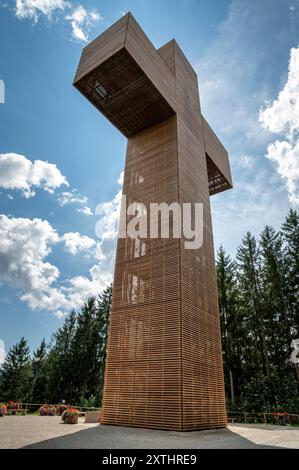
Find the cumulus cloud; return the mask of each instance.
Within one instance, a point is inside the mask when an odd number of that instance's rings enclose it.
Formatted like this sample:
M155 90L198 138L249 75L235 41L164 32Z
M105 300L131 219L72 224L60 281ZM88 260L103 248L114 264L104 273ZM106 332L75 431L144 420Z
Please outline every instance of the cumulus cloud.
M85 206L81 208L78 208L77 211L79 213L81 213L85 215L93 215L93 213L90 207L86 206Z
M61 11L69 7L70 3L64 0L16 0L15 9L15 13L18 18L23 19L31 19L35 22L37 22L40 15L45 15L50 20L54 12Z
M69 309L79 308L88 297L97 295L108 285L112 282L114 267L117 226L120 208L121 194L121 189L111 200L98 206L97 213L101 215L99 222L100 228L96 233L100 240L95 240L78 232L69 232L59 235L55 229L45 220L8 217L4 215L0 216L0 280L5 281L20 291L20 299L28 304L31 309L46 310L52 312L58 318L62 318ZM61 279L60 270L46 259L58 243L62 243L66 252L75 255L82 253L94 258L94 263L89 270L89 275L80 275L65 279ZM82 197L75 192L67 192L64 196L63 202L76 199L82 200ZM118 183L122 184L123 174L121 174Z
M86 10L81 4L78 7L72 10L70 14L66 15L65 19L69 21L71 25L72 31L72 36L75 40L84 42L88 42L88 33L92 27L95 23L102 19L101 15L95 10L91 11Z
M94 246L96 242L91 238L87 236L83 236L78 232L69 232L64 234L61 238L63 240L65 249L68 252L74 255L82 251L87 251Z
M0 367L3 362L4 362L5 358L5 346L4 341L0 339Z
M99 22L102 18L99 12L95 10L88 10L80 4L73 6L72 2L64 0L16 0L15 5L14 12L17 18L21 20L28 19L32 20L34 24L38 22L39 18L43 17L50 21L54 18L63 19L71 25L71 37L77 41L82 42L88 42L88 34L95 23Z
M59 241L59 237L57 233L47 221L39 219L15 218L10 218L4 215L0 215L0 279L7 282L14 287L20 289L28 291L42 291L50 287L59 276L59 272L58 268L44 260L51 253L51 245Z
M22 195L27 198L33 197L35 194L34 188L41 188L50 193L53 193L55 189L60 187L62 185L69 185L67 181L55 164L53 164L40 160L35 160L33 163L23 155L12 153L8 153L4 154L0 154L0 187L4 189L15 190L21 191Z
M84 204L88 201L87 197L82 195L78 193L76 189L74 189L74 190L61 193L58 197L58 202L61 207L72 204Z
M277 163L277 169L278 173L286 182L287 189L289 194L289 198L290 202L294 204L299 205L299 139L293 143L286 141L280 141L278 140L270 144L267 148L267 152L266 157L273 161Z
M93 215L91 208L87 205L88 201L87 197L81 194L75 189L74 190L62 192L62 193L58 195L58 202L61 208L70 205L74 205L81 206L77 208L77 212L82 214L85 215Z
M261 110L259 118L263 126L274 133L280 133L285 132L291 141L299 130L299 47L297 48L292 48L290 52L290 57L287 82L274 101L264 109Z
M284 139L274 141L268 145L266 157L277 164L277 172L285 181L289 195L289 199L291 203L299 205L299 48L291 48L287 82L279 93L277 99L260 111L259 120L263 126L270 131L277 134L284 134Z
M27 302L30 308L51 311L60 319L68 310L80 307L88 297L98 295L112 280L114 250L106 252L102 242L94 240L77 232L70 232L59 235L47 220L9 217L5 215L0 215L0 280L19 290L21 300ZM89 270L89 276L76 276L66 279L62 279L58 268L46 259L58 243L63 243L66 251L73 255L84 252L94 257L95 264Z

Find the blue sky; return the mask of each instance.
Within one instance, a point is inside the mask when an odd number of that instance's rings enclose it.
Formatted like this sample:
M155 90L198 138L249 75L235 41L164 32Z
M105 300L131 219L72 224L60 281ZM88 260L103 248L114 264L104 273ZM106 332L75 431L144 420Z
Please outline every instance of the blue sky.
M118 207L120 185L119 178L123 168L126 143L125 138L71 86L81 51L86 42L96 37L127 11L132 12L157 48L174 37L198 73L202 111L229 151L235 189L213 197L212 202L215 248L222 244L233 256L243 234L249 229L257 235L267 223L278 228L290 207L299 207L299 145L298 141L299 121L299 0L214 0L134 0L128 1L0 0L0 78L5 84L5 103L0 105L0 264L0 356L4 341L6 350L24 334L34 349L44 335L48 340L72 305L77 309L86 295L95 293L110 281L113 268L114 237L113 229ZM96 237L95 226L100 217L95 212L97 205L106 201L102 237Z

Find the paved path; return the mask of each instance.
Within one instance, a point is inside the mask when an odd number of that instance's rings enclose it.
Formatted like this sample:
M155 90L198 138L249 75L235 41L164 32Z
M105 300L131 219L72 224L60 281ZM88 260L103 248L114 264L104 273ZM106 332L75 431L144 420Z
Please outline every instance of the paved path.
M130 449L142 448L179 449L188 448L192 449L223 448L275 448L279 447L290 448L299 448L299 429L295 428L265 425L230 425L226 429L207 431L185 432L187 433L130 428L113 426L102 426L95 424L85 424L81 418L77 425L68 425L60 424L60 417L43 417L29 415L25 416L5 416L0 419L0 448L84 448L113 449L117 448Z

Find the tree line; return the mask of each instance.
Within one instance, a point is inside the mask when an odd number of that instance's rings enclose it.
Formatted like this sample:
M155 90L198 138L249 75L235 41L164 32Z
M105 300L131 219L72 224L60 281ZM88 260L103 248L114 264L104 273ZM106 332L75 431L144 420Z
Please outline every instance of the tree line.
M49 345L47 345L44 338L40 345L31 357L28 345L24 337L10 349L1 368L0 385L0 401L16 400L33 403L59 403L63 400L73 405L90 406L100 406L104 375L104 367L108 326L108 319L111 303L112 287L108 287L98 298L91 298L84 304L79 312L72 311L67 316L62 325L53 336Z
M294 413L299 412L299 396L298 392L299 370L290 361L292 340L299 337L299 215L294 209L289 211L279 231L275 231L272 227L266 226L258 238L254 237L250 232L246 233L237 251L235 260L231 258L222 247L217 252L217 274L222 336L222 343L226 394L229 409L256 411L286 410Z
M221 246L217 253L216 262L226 396L229 410L237 410L263 412L281 410L299 413L299 371L290 361L292 340L299 337L299 214L291 209L278 232L267 225L258 238L248 232L241 241L233 260ZM15 399L37 403L57 403L63 400L74 405L97 406L101 403L108 324L112 290L110 286L97 299L91 298L83 306L80 312L71 312L54 335L49 346L44 339L31 358L26 340L22 338L8 353L0 373L0 401Z

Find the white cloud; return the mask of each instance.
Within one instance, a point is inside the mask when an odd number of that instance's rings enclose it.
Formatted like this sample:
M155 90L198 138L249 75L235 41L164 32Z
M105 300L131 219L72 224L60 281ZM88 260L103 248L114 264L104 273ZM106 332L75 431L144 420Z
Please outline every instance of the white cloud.
M60 235L53 228L48 221L37 219L10 218L4 215L0 217L0 279L21 291L20 299L28 303L30 309L46 310L52 312L58 318L62 318L68 310L79 308L88 297L98 295L105 287L111 283L113 277L118 218L120 209L121 191L118 191L111 201L101 204L101 230L97 234L101 240L96 241L77 232L70 232ZM94 257L95 263L89 270L89 276L78 275L64 280L60 279L59 269L45 260L51 252L53 246L60 242L64 244L65 251L73 255L80 253L88 253L90 257ZM62 204L67 204L75 199L82 201L82 197L75 192L63 193ZM122 183L123 175L121 173L118 183Z
M63 207L72 204L86 204L88 200L88 198L78 193L76 189L74 189L74 190L61 193L58 197L58 201L60 206Z
M299 139L293 144L287 141L280 141L278 140L271 144L267 148L267 152L266 157L273 161L277 163L277 169L278 173L286 182L287 189L289 194L289 198L290 202L294 204L299 205Z
M5 358L5 346L4 341L0 339L0 367L3 362L4 362Z
M88 33L94 24L102 19L101 15L96 11L89 11L85 9L81 4L78 7L72 10L70 14L66 15L65 19L69 21L71 25L73 38L78 41L87 42L88 40Z
M60 11L65 9L69 7L70 3L64 0L16 0L15 11L16 16L21 19L25 19L25 18L34 20L34 22L37 22L40 15L45 15L50 20L54 12Z
M0 187L4 189L17 190L21 191L23 196L29 198L35 195L35 192L33 188L41 188L48 192L53 193L55 189L63 185L69 185L67 181L55 164L53 164L39 160L35 160L33 164L29 159L28 160L25 156L13 153L8 153L4 154L0 154Z
M260 121L264 127L274 133L286 132L290 140L294 139L294 135L299 131L299 48L291 48L287 82L283 88L279 93L277 99L274 100L272 104L261 110L259 118Z
M284 133L284 139L275 141L268 145L266 157L277 163L277 172L285 181L291 203L299 205L299 48L291 48L287 82L274 101L265 108L260 110L259 120L264 127L273 133L280 134Z
M86 206L85 206L81 208L78 208L77 211L79 213L81 213L85 215L93 215L93 213L90 207Z
M82 251L87 251L94 246L96 242L94 240L87 236L83 236L78 232L69 232L64 234L61 238L63 240L65 248L66 251L74 255Z
M59 269L44 260L51 251L51 245L59 241L59 237L57 233L47 221L38 219L14 218L10 218L4 215L0 215L0 279L7 282L14 287L20 289L28 291L44 290L50 287L55 280L59 277Z
M20 300L27 302L30 308L34 309L52 311L57 317L61 317L70 309L79 308L88 297L98 295L112 280L114 250L103 246L103 242L97 242L88 236L83 236L76 232L65 233L60 236L48 221L39 219L13 218L1 214L0 219L0 279L20 291ZM89 270L89 276L77 276L62 280L59 269L45 259L59 241L63 243L67 252L74 254L81 252L88 252L96 262Z
M41 16L50 21L54 18L63 19L71 25L71 37L77 41L86 42L88 41L88 34L95 23L99 22L102 18L99 12L95 10L89 10L80 4L73 6L70 1L62 0L16 0L15 5L14 12L17 18L21 20L27 19L31 20L36 24ZM61 16L64 11L64 17Z

